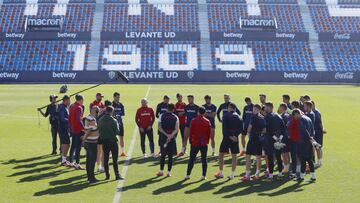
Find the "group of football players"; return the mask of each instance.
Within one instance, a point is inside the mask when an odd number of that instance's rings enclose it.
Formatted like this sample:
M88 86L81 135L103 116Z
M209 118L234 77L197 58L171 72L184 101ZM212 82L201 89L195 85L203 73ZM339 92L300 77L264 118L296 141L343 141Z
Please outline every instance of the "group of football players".
M163 177L165 164L167 158L167 176L170 177L173 164L173 158L185 156L189 153L188 165L185 179L189 179L198 153L200 152L202 164L202 180L206 178L207 169L208 143L211 147L212 156L219 156L219 171L215 174L215 178L223 178L224 157L230 154L232 159L232 169L228 178L233 180L238 162L238 157L245 157L246 163L246 171L241 180L246 181L259 179L263 160L266 165L265 176L268 181L274 181L274 168L276 159L278 173L276 178L281 179L287 172L290 178L300 181L304 180L305 173L310 171L311 177L309 181L316 181L315 168L322 166L322 150L324 129L320 112L315 106L315 102L307 95L301 96L299 100L291 101L289 95L282 95L282 103L275 109L274 104L268 100L265 94L259 94L259 104L254 104L249 96L244 99L245 103L242 114L236 104L230 101L230 95L224 94L224 103L217 107L213 104L210 94L205 96L203 105L196 105L194 95L187 95L187 104L183 101L183 97L179 92L176 96L176 103L171 103L169 96L165 95L162 102L158 104L155 111L149 106L146 98L141 100L141 107L136 111L135 120L139 130L143 157L147 157L145 142L147 136L149 144L151 157L160 157L160 171L155 175ZM95 162L98 162L98 172L105 172L108 180L109 176L108 160L111 153L113 157L113 162L116 163L120 144L121 156L127 156L124 147L124 126L122 118L125 114L124 106L120 101L120 94L116 92L113 94L114 100L102 102L104 95L97 93L95 101L90 104L90 116L84 117L83 96L75 95L76 102L70 106L70 99L67 95L63 97L63 102L59 105L55 102L57 97L53 94L50 98L52 103L44 113L39 110L44 116L50 115L50 122L52 126L53 144L53 150L52 154L56 154L56 135L59 131L61 146L61 164L78 169L83 169L80 164L80 154L81 146L85 145L87 152L86 166L89 183L97 182L94 173ZM215 135L216 120L222 124L222 139L218 152L216 148ZM157 119L158 126L158 144L160 152L155 154L154 132L152 127ZM181 137L181 150L177 149L176 138L179 133ZM117 181L122 178L118 171L117 164L114 170ZM251 165L255 165L255 174L251 176ZM70 149L69 159L67 158L69 147ZM70 148L70 136L72 140ZM252 162L252 156L256 158ZM75 163L73 161L75 154Z

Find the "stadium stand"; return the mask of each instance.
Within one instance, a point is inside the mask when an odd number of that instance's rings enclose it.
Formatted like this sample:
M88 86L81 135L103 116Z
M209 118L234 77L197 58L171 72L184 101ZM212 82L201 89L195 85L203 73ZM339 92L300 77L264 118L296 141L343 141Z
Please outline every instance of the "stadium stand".
M89 49L89 42L72 41L70 42L62 41L0 41L0 70L25 71L60 71L81 70L85 70L87 63L87 53Z
M35 4L3 4L0 11L0 32L24 32L24 24L27 16L30 16L39 18L54 17L58 16L59 17L64 16L64 23L63 32L90 32L92 27L93 19L95 8L94 4L59 4L61 5L53 4L44 4L39 3Z
M288 41L284 42L266 41L229 42L213 42L212 50L213 64L213 69L228 70L246 70L269 71L315 71L314 63L311 57L311 52L307 42L294 42Z
M102 45L100 53L100 68L108 70L184 70L190 70L201 69L200 60L200 50L198 42L192 41L164 42L156 41L140 42L132 41L134 42L120 41L104 41Z
M154 5L148 4L137 4L133 6L118 4L106 4L105 7L104 16L103 31L123 32L126 31L165 31L188 32L194 32L199 31L198 14L197 5L182 5L158 4Z
M275 17L278 22L278 31L299 32L306 32L301 18L301 14L298 5L260 5L259 15L250 15L247 5L237 4L236 5L232 4L219 4L221 5L216 4L212 5L208 5L209 11L209 20L210 28L209 28L211 32L228 31L240 31L240 27L239 22L240 17L245 17L250 16L254 18L262 18L267 17L271 18Z
M3 38L0 44L0 70L45 71L56 70L66 71L71 70L87 70L90 61L94 70L139 70L143 71L170 70L224 70L235 71L239 70L272 71L360 71L359 41L360 37L360 0L352 0L208 0L204 1L192 0L105 0L99 10L95 0L3 0L0 12L0 33ZM60 17L64 20L61 32L79 34L87 33L88 38L70 38L46 40L42 39L8 39L5 35L22 33L27 35L24 25L28 17L39 18L49 18ZM251 31L259 38L245 39L210 38L215 33L242 33L239 18L264 19L275 19L277 23L276 32L296 35L309 33L308 38L278 39L261 39L268 34L262 31ZM129 39L115 36L129 32L173 32L181 37L174 39ZM114 38L101 39L103 33L114 33ZM201 39L191 38L194 33L200 33ZM94 29L94 21L99 20L99 15L103 16ZM340 34L347 35L339 39L335 37ZM201 20L199 16L207 16Z
M322 42L321 45L323 51L326 64L329 70L334 71L359 71L360 63L360 42Z

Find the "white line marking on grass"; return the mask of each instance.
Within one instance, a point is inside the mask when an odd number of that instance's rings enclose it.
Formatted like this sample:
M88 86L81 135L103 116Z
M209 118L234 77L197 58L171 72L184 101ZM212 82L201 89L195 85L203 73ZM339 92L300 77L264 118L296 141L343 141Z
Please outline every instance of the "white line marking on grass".
M130 145L128 149L128 156L123 165L122 174L121 172L122 177L126 178L127 171L130 164L135 145L138 132L138 130L136 126L135 127L133 132L132 139ZM117 203L121 201L121 195L123 191L123 188L125 180L120 180L122 181L118 181L117 188L117 189L114 196L113 203ZM151 85L149 85L146 93L145 97L146 99L149 95L151 87Z

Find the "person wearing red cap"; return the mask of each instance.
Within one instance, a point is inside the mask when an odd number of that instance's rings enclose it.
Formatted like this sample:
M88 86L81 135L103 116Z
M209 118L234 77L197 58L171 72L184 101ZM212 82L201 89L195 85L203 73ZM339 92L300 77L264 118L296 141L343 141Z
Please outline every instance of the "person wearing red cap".
M149 156L154 157L154 151L153 129L152 127L155 120L155 116L154 112L152 108L148 106L148 102L145 98L141 100L141 107L137 110L135 119L136 123L139 128L139 130L141 138L141 149L145 159L147 157L145 147L145 140L146 136L148 137L151 154L152 155Z
M199 107L198 114L198 116L191 121L190 125L190 129L189 138L191 147L190 152L190 158L188 162L187 174L185 178L186 181L186 179L190 179L190 175L197 155L200 150L201 155L202 167L202 175L201 180L204 180L206 176L207 168L207 154L209 141L212 133L212 127L210 121L204 116L206 111L204 107Z

